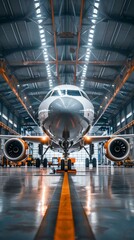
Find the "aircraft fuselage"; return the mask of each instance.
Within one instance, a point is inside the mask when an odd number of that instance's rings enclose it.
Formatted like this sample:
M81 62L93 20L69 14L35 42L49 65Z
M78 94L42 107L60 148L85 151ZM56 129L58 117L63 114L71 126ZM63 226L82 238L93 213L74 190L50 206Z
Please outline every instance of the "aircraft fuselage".
M40 124L42 128L50 137L55 143L60 144L64 144L64 142L68 142L68 145L73 145L79 141L82 137L84 135L88 132L92 123L94 115L94 109L92 104L85 93L77 87L72 85L63 85L56 87L50 92L48 94L41 104L39 108L39 116Z

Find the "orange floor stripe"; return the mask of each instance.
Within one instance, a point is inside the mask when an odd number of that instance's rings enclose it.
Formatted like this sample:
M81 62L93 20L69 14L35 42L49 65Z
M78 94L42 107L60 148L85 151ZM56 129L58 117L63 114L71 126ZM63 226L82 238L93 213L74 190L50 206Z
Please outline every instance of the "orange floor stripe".
M66 240L66 239L70 240L74 240L75 238L74 223L73 219L72 208L70 194L70 190L68 178L68 173L66 172L65 171L64 176L62 188L58 213L57 219L55 232L54 236L54 240Z

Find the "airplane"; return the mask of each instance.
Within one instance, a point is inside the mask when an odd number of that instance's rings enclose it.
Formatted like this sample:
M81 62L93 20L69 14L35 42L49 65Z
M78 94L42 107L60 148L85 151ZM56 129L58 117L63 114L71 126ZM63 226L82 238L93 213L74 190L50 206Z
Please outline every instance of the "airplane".
M78 151L85 147L85 146L95 142L105 141L104 147L106 157L113 161L120 161L124 160L129 156L130 152L130 147L129 143L126 138L134 137L134 134L116 135L97 136L88 134L89 130L91 129L94 117L94 107L86 93L78 87L73 85L64 85L55 86L52 90L50 90L42 102L39 107L38 114L40 125L44 132L44 136L33 136L11 135L0 135L0 139L1 138L9 139L5 143L3 151L5 156L8 160L14 161L18 161L22 160L26 158L26 151L28 148L28 142L38 142L47 145L47 148L45 154L48 149L52 149L54 151L59 151L63 153L64 158L63 162L68 162L67 161L68 157L71 152ZM65 164L63 163L62 166L63 170Z

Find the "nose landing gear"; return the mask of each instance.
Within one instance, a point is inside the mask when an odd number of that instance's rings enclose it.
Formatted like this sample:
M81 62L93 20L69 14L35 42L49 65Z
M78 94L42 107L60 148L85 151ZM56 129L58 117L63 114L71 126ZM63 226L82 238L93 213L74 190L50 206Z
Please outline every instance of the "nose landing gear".
M66 171L71 170L71 160L69 159L65 159L67 160L62 159L61 162L61 170Z
M76 169L73 168L72 170L72 166L71 159L62 159L61 162L61 169L57 169L57 173L64 173L65 172L72 173L76 174Z
M66 139L63 143L64 144L59 143L62 147L64 151L64 155L63 153L64 159L61 160L61 169L58 169L57 171L58 173L67 172L76 173L76 169L72 169L72 164L71 159L68 158L69 154L69 150L70 144Z

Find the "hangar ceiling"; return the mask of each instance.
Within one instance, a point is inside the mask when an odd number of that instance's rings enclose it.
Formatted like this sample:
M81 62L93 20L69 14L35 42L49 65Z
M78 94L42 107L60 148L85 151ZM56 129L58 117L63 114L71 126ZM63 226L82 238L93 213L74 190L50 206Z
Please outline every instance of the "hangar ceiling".
M134 51L134 1L130 0L109 0L105 1L101 0L39 0L0 0L0 84L0 99L14 111L19 116L23 119L23 123L27 125L35 125L38 121L37 113L39 104L43 99L45 95L51 88L60 84L73 84L79 86L86 92L93 103L95 108L95 115L94 124L109 122L119 111L134 95L134 75L133 71L134 67L133 57Z

